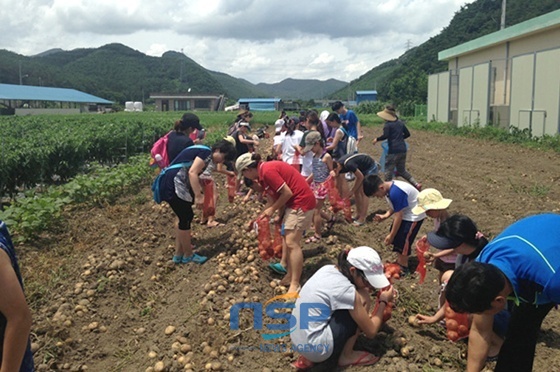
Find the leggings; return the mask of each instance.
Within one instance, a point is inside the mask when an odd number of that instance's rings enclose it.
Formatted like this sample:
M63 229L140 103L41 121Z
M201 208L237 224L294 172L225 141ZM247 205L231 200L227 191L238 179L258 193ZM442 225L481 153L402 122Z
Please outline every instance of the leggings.
M535 350L538 336L542 322L549 311L553 308L554 304L550 303L536 306L526 303L521 303L520 306L514 306L504 343L500 351L496 367L494 372L532 371Z
M192 207L192 203L183 200L179 198L174 194L172 199L168 202L170 206L179 219L179 223L178 226L179 230L191 230L191 223L194 217L194 213Z

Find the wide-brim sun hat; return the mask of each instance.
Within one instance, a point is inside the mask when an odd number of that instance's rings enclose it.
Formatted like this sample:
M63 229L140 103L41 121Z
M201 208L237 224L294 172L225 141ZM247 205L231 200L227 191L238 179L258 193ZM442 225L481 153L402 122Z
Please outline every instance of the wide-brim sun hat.
M422 190L417 197L417 205L412 209L412 213L416 214L416 215L424 213L429 210L440 210L447 209L451 203L452 199L443 198L442 194L436 189L432 188Z
M386 108L382 111L378 112L377 115L378 116L386 121L396 121L397 119L397 117L395 111L391 110L390 110Z
M385 274L383 264L379 255L375 250L370 247L365 246L362 246L351 249L349 252L347 258L348 263L363 272L370 285L377 289L381 289L390 286L390 283Z
M427 235L427 240L430 245L435 248L441 250L458 248L456 247L460 246L463 242L463 241L443 236L439 235L435 232L429 232Z

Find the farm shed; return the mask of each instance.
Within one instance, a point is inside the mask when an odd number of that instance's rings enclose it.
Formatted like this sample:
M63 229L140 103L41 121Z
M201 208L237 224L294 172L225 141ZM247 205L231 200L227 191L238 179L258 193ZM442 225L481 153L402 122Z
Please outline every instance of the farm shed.
M89 105L111 105L113 102L73 89L45 87L22 85L0 84L0 111L8 114L23 115L46 114L64 114L85 112L89 112Z
M239 107L247 109L253 111L279 111L283 109L282 102L280 98L240 98L238 101Z
M452 122L459 126L477 124L483 126L491 124L505 128L514 127L520 130L530 130L533 136L554 135L559 133L560 123L560 25L560 9L440 52L438 56L440 61L448 61L448 71L430 76L428 84L428 120Z
M156 111L184 111L188 110L211 111L223 110L225 105L225 97L222 95L208 95L174 94L154 93L149 96L155 100Z
M362 102L369 101L377 101L377 91L375 90L363 90L361 91L356 91L356 102L358 105Z

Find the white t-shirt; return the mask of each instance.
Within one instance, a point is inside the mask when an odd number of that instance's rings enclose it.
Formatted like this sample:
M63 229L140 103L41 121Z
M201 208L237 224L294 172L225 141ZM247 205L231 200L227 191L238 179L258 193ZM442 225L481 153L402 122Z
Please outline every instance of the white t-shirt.
M294 146L299 146L303 135L303 131L295 130L291 136L285 134L287 133L285 132L281 134L282 146L282 161L283 161L289 164L302 164L302 155L298 156L297 162L294 163L295 150Z
M403 220L411 222L421 221L426 217L425 213L417 214L412 213L412 209L417 205L418 190L410 184L406 182L398 180L394 180L386 197L388 203L395 212L403 211Z
M313 157L314 155L312 151L309 151L302 156L303 160L302 161L302 165L301 174L305 177L307 177L313 173L313 167L312 165L313 161Z
M333 312L337 310L350 310L354 308L354 304L356 293L356 287L333 265L326 265L317 271L305 284L299 293L299 297L296 302L292 315L297 319L296 328L291 334L291 340L295 349L298 350L306 345L310 345L315 350L310 352L302 351L300 352L304 357L311 361L316 363L324 361L329 358L332 354L334 343L332 332L328 324ZM307 329L301 329L300 322L300 309L302 304L314 304L314 303L323 304L331 310L328 318L320 322L309 322ZM310 305L308 312L309 317L320 316L320 309L314 307Z

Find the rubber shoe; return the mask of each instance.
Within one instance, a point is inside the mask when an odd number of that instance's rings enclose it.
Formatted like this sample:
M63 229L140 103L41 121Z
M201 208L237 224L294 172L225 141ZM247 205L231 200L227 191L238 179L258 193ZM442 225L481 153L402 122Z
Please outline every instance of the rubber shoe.
M207 257L199 255L195 253L188 257L184 256L183 255L182 262L183 263L188 263L193 262L198 264L202 264L206 262L208 259Z
M287 274L287 270L278 262L276 263L272 263L268 265L270 269L277 273L281 275L283 275Z
M173 263L178 264L183 263L183 258L182 256L178 256L174 255L172 259Z

